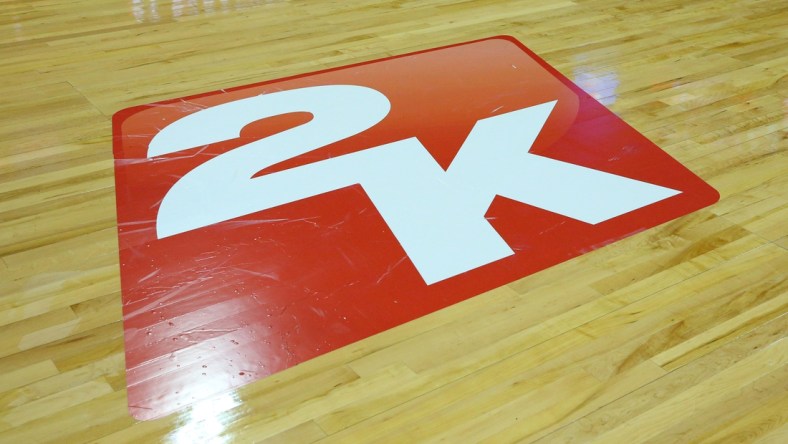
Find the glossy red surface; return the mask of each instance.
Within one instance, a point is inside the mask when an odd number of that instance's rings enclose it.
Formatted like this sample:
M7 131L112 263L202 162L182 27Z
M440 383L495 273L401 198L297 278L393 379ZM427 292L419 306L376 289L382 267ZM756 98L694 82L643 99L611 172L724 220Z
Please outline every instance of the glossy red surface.
M129 405L132 415L140 419L154 418L221 391L245 384L543 269L713 203L719 197L713 189L520 44L509 38L494 38L227 90L136 107L119 112L114 118L117 195ZM352 186L161 239L156 236L157 211L166 193L183 175L208 160L247 143L310 121L309 113L290 113L246 125L238 138L148 159L149 142L165 126L197 111L231 101L277 91L331 84L362 85L380 91L391 101L391 111L382 122L357 135L285 161L257 173L257 177L415 136L443 168L447 169L477 120L555 100L557 104L530 153L679 190L681 194L594 225L498 196L485 217L516 254L428 286L360 185Z

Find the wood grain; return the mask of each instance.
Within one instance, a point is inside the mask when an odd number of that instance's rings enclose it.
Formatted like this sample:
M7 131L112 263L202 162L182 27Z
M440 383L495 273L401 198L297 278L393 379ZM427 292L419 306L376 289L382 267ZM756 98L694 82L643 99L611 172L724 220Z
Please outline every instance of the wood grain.
M782 443L788 441L788 341L788 251L788 4L775 0L695 1L658 0L476 1L413 0L320 2L273 0L182 1L60 0L0 0L0 277L0 443L61 442L354 442L749 442ZM228 393L196 403L162 419L138 423L129 416L126 403L110 118L115 111L131 106L500 34L515 36L722 193L717 204Z

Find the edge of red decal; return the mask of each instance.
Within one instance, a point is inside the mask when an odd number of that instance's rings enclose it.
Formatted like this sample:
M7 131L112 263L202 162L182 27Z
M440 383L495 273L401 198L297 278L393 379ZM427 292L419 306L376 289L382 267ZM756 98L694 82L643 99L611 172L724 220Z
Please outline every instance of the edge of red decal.
M114 115L114 148L129 409L136 419L156 418L223 391L240 386L712 204L720 198L716 191L511 37L496 37L126 109Z

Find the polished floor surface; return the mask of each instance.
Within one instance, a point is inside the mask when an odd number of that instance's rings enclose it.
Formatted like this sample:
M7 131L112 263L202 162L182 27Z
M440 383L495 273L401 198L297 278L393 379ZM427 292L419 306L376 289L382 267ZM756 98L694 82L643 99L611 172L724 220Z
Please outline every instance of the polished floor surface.
M221 392L254 381L524 277L715 203L720 194L511 37L494 37L315 73L129 108L115 114L113 126L127 388L130 411L136 419L154 419Z
M788 352L786 348L788 180L786 129L788 125L788 6L774 1L625 2L621 1L314 2L306 1L0 1L0 255L0 442L313 442L511 442L785 442L788 438ZM129 414L122 313L111 116L125 108L502 34L513 36L717 190L722 198L716 204L243 386L216 392L211 388L165 417L139 422Z

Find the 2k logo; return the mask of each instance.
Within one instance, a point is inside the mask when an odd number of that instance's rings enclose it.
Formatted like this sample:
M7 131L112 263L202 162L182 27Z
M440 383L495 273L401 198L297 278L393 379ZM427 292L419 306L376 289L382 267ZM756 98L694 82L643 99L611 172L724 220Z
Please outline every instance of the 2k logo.
M508 38L495 38L127 109L114 116L117 195L128 392L132 414L140 420L160 416L186 403L259 378L502 285L713 203L719 195L709 186L517 42Z
M347 84L304 88L240 99L191 114L166 127L153 138L147 155L157 156L237 138L243 127L257 120L293 112L310 112L314 119L300 127L245 145L200 165L182 177L163 198L157 218L158 238L175 235L360 183L428 285L503 258L514 253L484 217L495 196L500 195L593 225L680 193L675 190L527 153L541 130L556 102L549 102L477 121L448 170L444 172L417 138L412 137L265 176L254 177L257 172L280 162L357 134L382 121L391 109L387 98L373 89Z

